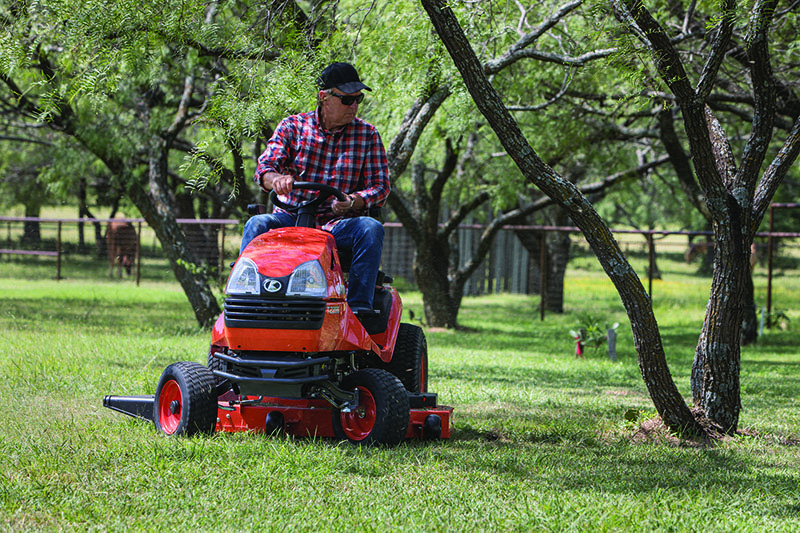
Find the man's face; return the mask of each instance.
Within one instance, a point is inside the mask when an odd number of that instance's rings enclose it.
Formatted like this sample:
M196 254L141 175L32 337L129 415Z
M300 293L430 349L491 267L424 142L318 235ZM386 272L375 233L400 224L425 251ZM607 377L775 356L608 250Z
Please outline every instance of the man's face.
M350 105L345 105L342 101L341 96L358 96L362 94L361 91L354 93L344 93L334 88L332 90L333 96L321 91L323 116L326 128L330 130L344 126L350 123L356 116L359 105L357 101L353 101Z

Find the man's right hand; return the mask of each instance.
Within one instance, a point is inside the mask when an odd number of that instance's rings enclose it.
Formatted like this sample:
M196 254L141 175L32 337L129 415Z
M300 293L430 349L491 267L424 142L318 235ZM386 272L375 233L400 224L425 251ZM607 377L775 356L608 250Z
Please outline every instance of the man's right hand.
M293 190L294 178L292 175L287 175L276 173L265 173L262 177L262 185L267 190L273 190L280 195L287 195Z

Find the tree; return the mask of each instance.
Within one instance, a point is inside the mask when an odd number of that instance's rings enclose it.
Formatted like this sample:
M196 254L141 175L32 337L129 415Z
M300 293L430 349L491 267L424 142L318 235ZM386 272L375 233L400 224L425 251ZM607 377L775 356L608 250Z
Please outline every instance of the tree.
M461 80L452 80L440 45L431 41L424 26L398 34L384 31L382 25L377 41L382 49L409 50L406 54L395 53L390 70L402 71L403 91L416 86L417 99L412 102L388 149L391 176L394 187L388 203L415 244L414 272L416 282L422 293L426 322L433 326L455 327L466 282L488 255L493 239L505 225L524 223L528 216L553 204L538 192L528 194L517 170L508 159L495 157L496 141L486 133L486 123L467 117ZM481 49L485 51L484 70L492 76L507 72L514 82L504 82L504 91L519 102L514 111L524 115L529 129L543 131L548 123L559 122L544 135L550 149L576 177L586 175L586 169L576 170L586 163L573 156L576 146L586 147L586 151L603 150L609 140L623 138L617 128L586 126L574 119L575 111L560 111L557 105L570 87L586 87L595 78L596 71L575 72L576 66L585 66L612 53L612 49L598 49L573 58L559 50L559 40L539 45L539 39L555 26L566 25L565 18L582 3L573 0L551 13L539 11L539 6L520 8L519 24L511 32L507 21L514 19L493 3L484 3L471 20L471 26L483 39ZM485 210L494 213L471 256L461 265L455 237L459 225L470 218L480 218ZM649 162L641 165L633 157L620 157L621 147L607 167L615 170L597 183L581 183L585 190L597 193L625 178L636 176L650 168ZM554 253L548 256L554 270L551 280L562 279L568 246L553 242ZM536 61L547 71L533 78L518 75L523 61ZM563 286L554 282L547 287L556 294L546 300L560 310ZM396 16L411 20L417 15L404 3L391 3L392 12L409 9ZM526 105L532 94L545 100L541 105ZM421 154L413 154L418 143L425 147ZM408 67L405 61L415 61L415 67ZM400 181L408 172L410 180ZM576 37L564 32L570 41ZM550 82L556 77L562 85Z
M28 123L45 123L52 131L75 140L86 158L102 162L114 180L156 233L177 280L181 283L200 325L211 326L221 310L183 229L176 222L177 217L194 217L198 207L205 208L203 201L188 197L189 181L177 172L187 153L207 166L219 181L201 193L210 198L217 217L236 212L237 205L226 198L233 189L239 192L238 207L247 202L250 190L242 186L244 171L239 142L232 139L218 155L204 143L198 124L211 104L230 60L256 64L276 58L263 33L248 31L247 26L277 13L253 8L246 2L112 2L96 0L84 2L37 3L3 2L0 6L0 23L4 29L0 54L0 79L5 89L0 95L6 108ZM61 176L62 181L72 180L72 176ZM268 38L281 39L269 32Z
M543 162L527 142L484 73L452 10L440 0L421 1L466 83L474 101L526 178L567 210L584 235L616 288L629 316L643 377L662 420L672 429L704 433L700 419L708 420L718 429L728 433L736 432L740 407L740 335L742 319L741 305L750 243L774 193L800 150L800 120L796 120L780 151L756 183L773 131L775 116L775 84L768 49L768 35L774 19L774 1L758 1L749 22L749 32L742 49L752 81L754 110L751 133L744 147L741 168L736 169L730 145L707 104L717 74L731 45L732 27L735 16L732 2L725 2L698 86L692 87L682 61L667 33L638 0L626 0L615 7L628 28L638 34L653 59L653 66L664 84L669 88L681 110L697 176L714 223L715 258L714 271L706 318L701 332L692 373L693 397L699 418L694 416L676 389L665 360L664 350L651 304L638 277L623 256L610 232L587 199Z

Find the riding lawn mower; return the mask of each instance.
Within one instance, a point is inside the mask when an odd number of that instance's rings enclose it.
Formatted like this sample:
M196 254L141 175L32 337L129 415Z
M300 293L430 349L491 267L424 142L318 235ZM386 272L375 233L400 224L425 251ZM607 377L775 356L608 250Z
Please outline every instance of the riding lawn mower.
M395 445L407 438L435 439L450 438L453 408L438 405L436 394L427 391L428 362L427 343L421 327L401 322L402 303L389 275L379 272L372 313L357 316L346 302L349 250L338 250L332 235L316 228L315 213L331 195L343 201L346 197L335 187L300 181L293 187L319 191L319 195L297 207L282 203L273 191L272 203L297 215L297 226L272 230L253 239L236 261L227 280L224 310L213 328L207 365L187 361L173 363L163 371L153 396L106 396L102 404L110 409L153 422L163 434L188 436L199 433L252 431L270 434L282 432L301 437L332 437L364 445ZM251 215L265 211L264 206L251 206Z

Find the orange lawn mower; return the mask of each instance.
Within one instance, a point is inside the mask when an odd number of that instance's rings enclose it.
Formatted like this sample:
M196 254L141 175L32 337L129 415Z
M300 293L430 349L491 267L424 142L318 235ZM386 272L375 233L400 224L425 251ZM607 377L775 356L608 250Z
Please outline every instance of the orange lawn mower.
M395 445L407 438L435 439L451 437L452 407L437 405L437 394L427 392L428 360L426 339L421 327L401 322L402 303L390 277L380 271L375 289L374 314L358 318L346 301L349 250L338 250L331 234L316 228L315 212L331 195L342 201L346 197L335 187L300 181L293 188L319 191L319 195L297 207L282 203L273 192L272 203L297 215L297 226L272 230L253 239L236 261L227 282L224 310L213 328L207 366L194 362L176 362L164 369L153 396L106 396L102 404L110 409L152 422L164 434L188 436L199 433L252 431L270 434L282 432L300 437L332 437L363 445ZM251 214L264 212L264 206L251 206Z

